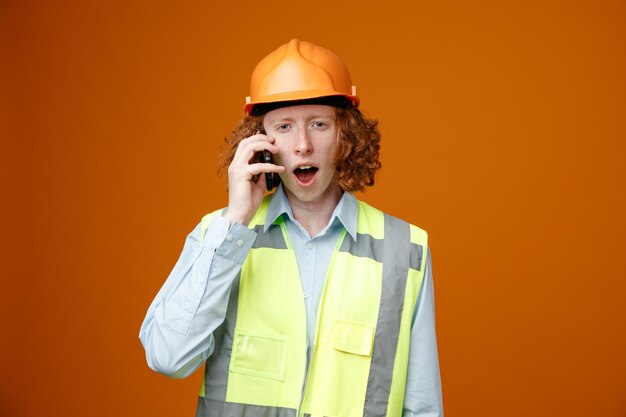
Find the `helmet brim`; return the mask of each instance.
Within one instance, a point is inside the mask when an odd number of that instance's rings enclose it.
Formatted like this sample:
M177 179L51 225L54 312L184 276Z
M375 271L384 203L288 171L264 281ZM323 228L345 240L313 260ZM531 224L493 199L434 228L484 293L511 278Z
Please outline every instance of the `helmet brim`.
M289 102L290 104L294 102L305 101L318 98L331 97L343 97L349 101L354 108L358 107L360 103L360 98L355 95L351 95L338 92L334 92L315 90L311 90L307 91L303 91L289 92L265 96L263 97L258 97L253 101L247 98L247 102L244 108L244 112L248 115L252 113L253 108L257 105L277 103L276 104Z

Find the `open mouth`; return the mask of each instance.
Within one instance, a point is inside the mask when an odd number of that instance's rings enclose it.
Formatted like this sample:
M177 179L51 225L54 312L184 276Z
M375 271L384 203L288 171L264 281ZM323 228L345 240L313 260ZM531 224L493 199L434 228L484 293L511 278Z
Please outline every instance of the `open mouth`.
M294 174L300 183L305 184L310 183L313 179L315 175L319 168L309 165L300 166L294 170Z

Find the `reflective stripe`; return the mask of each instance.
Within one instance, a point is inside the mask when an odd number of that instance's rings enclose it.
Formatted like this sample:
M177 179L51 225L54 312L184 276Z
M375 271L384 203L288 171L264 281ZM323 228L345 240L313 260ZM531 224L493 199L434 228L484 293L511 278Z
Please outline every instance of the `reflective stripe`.
M253 249L262 248L287 249L287 245L280 226L276 225L271 225L266 233L263 230L263 224L254 227L254 231L258 234L252 247Z
M382 289L379 312L364 407L364 416L386 416L390 392L399 333L408 272L411 246L409 245L410 239L410 233L409 224L392 216L384 215L384 231L385 241L393 244L386 244L383 259Z
M423 246L410 242L411 249L410 250L409 267L418 271L421 271L421 267L423 255Z
M370 258L380 263L383 262L383 253L384 241L381 239L375 239L370 235L357 233L356 243L349 234L344 239L338 252L348 252L354 256Z
M197 416L216 417L296 417L296 410L289 408L263 406L248 404L244 404L213 400L201 397L198 399Z
M208 394L214 399L225 400L229 374L228 372L233 342L234 329L236 325L237 316L239 287L240 275L237 275L232 285L225 318L224 322L217 328L213 334L215 344L213 354L206 360L205 371L203 381L203 388L201 392L200 399ZM197 409L196 416L205 416Z

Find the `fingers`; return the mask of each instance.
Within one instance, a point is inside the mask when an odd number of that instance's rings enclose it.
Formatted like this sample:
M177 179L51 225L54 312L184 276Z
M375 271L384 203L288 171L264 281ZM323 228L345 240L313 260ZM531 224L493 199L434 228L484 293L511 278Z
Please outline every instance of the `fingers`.
M228 170L229 184L229 209L226 215L230 222L236 221L242 224L247 224L257 210L266 191L266 182L262 175L266 173L281 173L285 171L285 167L263 162L257 162L257 155L265 150L274 154L278 152L278 148L274 143L274 138L261 134L256 134L245 139L240 142Z
M230 178L235 181L250 181L257 183L260 175L267 173L275 173L279 174L285 172L285 167L272 164L264 163L257 163L255 164L250 164L239 167L235 167L231 166L233 170L230 174Z
M256 134L241 141L239 145L229 168L229 176L242 179L250 180L259 174L273 172L280 173L284 171L284 167L278 166L273 164L261 162L257 162L259 153L266 150L274 154L278 152L278 147L273 143L275 138L260 134Z
M264 163L256 163L249 165L248 173L252 176L264 173L282 173L285 171L285 167L272 164Z
M278 148L274 143L275 139L266 135L258 134L245 139L244 139L239 143L238 148L235 154L234 160L237 159L243 161L250 161L254 157L255 153L267 150L274 154L278 152Z

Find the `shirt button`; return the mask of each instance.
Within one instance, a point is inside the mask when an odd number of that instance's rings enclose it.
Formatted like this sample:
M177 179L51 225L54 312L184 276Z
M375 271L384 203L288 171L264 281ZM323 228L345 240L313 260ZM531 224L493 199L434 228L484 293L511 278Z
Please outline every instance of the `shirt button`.
M205 281L206 280L202 277L198 279L198 283L203 284Z
M310 243L306 243L305 246L306 249L310 250L312 248L312 244Z
M310 297L309 293L304 293L304 298L307 299Z
M239 247L243 246L243 242L244 244L243 240L238 240L236 243L238 247Z
M227 241L231 242L233 240L233 236L230 234L228 234L226 238Z

